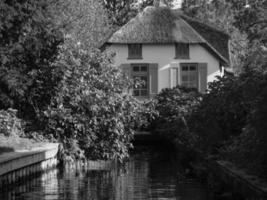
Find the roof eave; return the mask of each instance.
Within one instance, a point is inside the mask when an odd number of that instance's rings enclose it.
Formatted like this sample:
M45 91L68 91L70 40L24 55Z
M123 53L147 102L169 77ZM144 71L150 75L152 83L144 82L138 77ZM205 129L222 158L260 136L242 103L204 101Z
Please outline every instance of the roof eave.
M226 66L224 67L229 67L230 65L230 61L226 58L221 55L212 47L207 43L202 43L201 46L202 44L204 48L205 48L215 57L224 65Z

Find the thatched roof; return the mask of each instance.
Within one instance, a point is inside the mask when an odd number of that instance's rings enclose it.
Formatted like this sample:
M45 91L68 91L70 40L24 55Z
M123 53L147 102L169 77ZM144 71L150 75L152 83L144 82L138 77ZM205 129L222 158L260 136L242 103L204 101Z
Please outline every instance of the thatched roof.
M155 7L149 6L141 13L131 20L125 25L123 26L112 35L107 42L107 44L129 44L133 43L150 44L161 44L180 43L201 44L204 46L216 56L224 63L229 63L229 53L228 44L229 36L226 34L210 26L197 21L182 14L182 12L178 10L173 10L166 7Z

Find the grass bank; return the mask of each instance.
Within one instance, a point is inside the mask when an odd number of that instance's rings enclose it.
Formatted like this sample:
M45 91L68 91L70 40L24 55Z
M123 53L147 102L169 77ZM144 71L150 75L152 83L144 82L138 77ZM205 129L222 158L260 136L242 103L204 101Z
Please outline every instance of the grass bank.
M45 145L45 143L41 143L34 140L33 139L23 138L16 136L8 136L0 135L0 155L5 153L16 152L29 151L33 149L40 148Z

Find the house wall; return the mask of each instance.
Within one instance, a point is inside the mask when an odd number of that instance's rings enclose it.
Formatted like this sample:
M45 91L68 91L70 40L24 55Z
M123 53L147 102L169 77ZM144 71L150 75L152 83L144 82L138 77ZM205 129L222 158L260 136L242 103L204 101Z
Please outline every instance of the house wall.
M116 53L114 64L118 66L124 63L159 63L158 78L158 88L159 92L162 88L170 87L170 67L172 63L198 63L203 62L207 63L208 67L208 82L211 82L216 79L215 76L220 75L219 62L218 60L203 47L197 44L189 46L190 55L190 59L175 59L175 45L159 45L147 44L142 46L143 59L128 59L128 46L121 44L112 44L108 49L108 50Z

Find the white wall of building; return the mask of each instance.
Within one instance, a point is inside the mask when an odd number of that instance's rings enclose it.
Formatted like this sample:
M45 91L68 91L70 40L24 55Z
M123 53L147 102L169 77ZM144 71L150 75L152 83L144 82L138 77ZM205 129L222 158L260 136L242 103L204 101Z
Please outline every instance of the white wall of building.
M170 45L172 44L166 45L158 45L150 44L142 45L142 51L143 59L128 59L128 46L121 44L113 44L107 49L115 53L116 53L114 65L118 66L124 63L159 63L158 78L159 78L158 87L159 91L164 88L170 87L170 68L171 64L175 63L179 64L180 63L198 63L202 62L208 64L208 82L211 82L216 79L215 77L220 74L219 61L203 47L199 45L195 44L196 45L190 45L190 59L175 59L175 45Z

